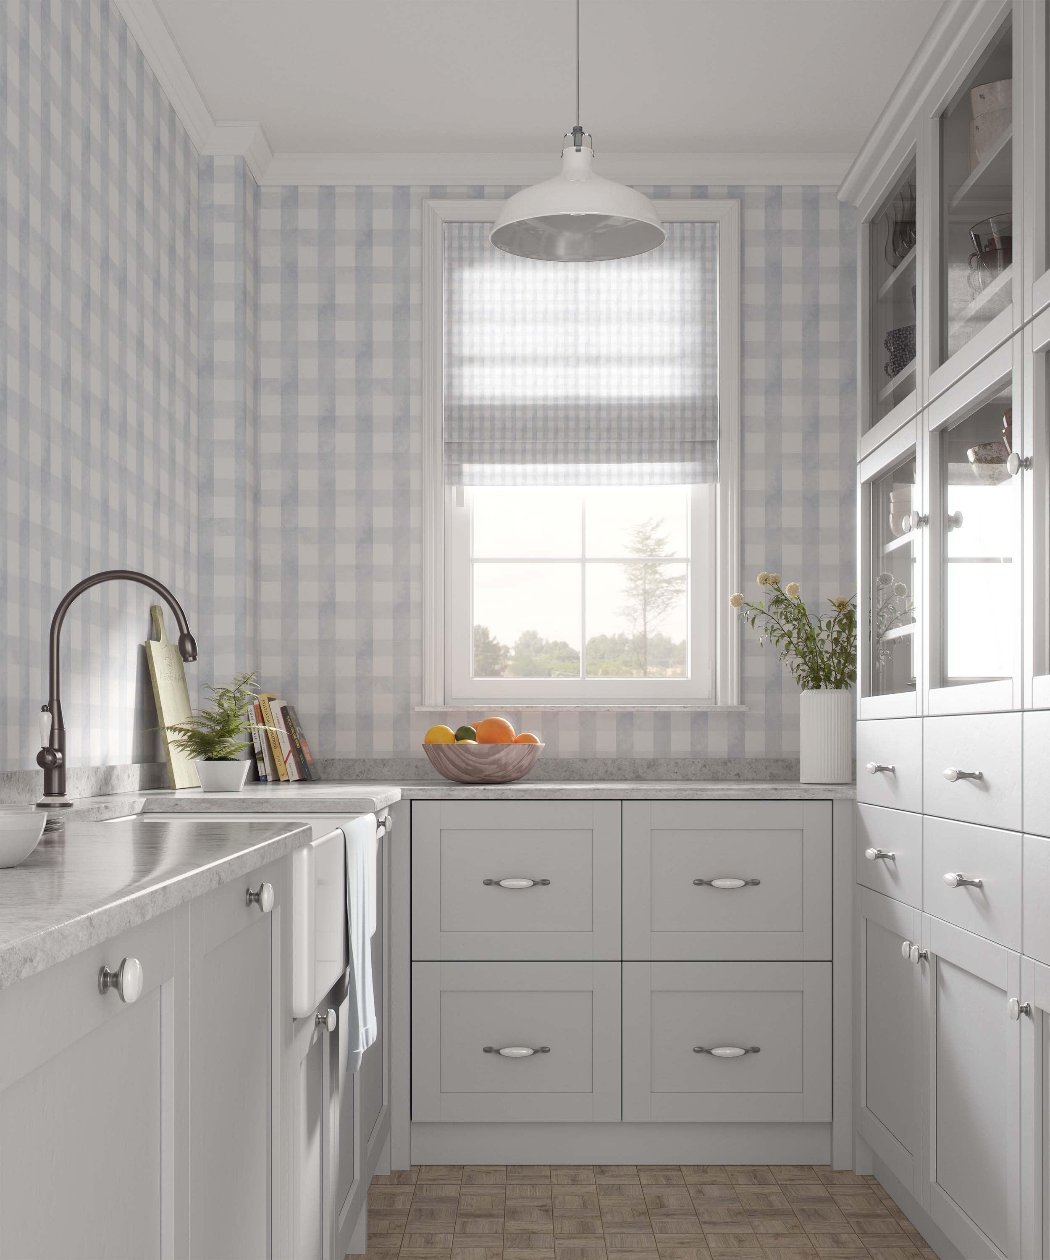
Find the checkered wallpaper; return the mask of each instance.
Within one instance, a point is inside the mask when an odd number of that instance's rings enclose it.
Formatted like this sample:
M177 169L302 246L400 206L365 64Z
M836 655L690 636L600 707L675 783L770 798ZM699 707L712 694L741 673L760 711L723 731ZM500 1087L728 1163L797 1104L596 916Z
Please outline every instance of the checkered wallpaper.
M428 197L502 197L514 190L500 187L265 188L259 201L259 591L260 661L267 683L296 698L301 717L324 757L419 753L420 732L439 716L413 712L421 697L421 202ZM743 208L743 572L748 582L759 569L777 570L820 598L854 590L855 227L831 188L812 187L646 188L653 197L740 198ZM743 656L745 713L550 713L527 721L540 730L553 756L783 756L797 753L797 692L772 653L747 636Z
M75 581L99 569L124 566L145 570L170 586L191 614L197 607L196 532L197 429L196 288L197 154L124 25L107 0L9 0L0 7L0 264L5 301L0 309L0 382L5 403L0 438L0 508L4 552L0 571L1 769L31 768L38 744L37 713L47 697L47 631L56 602ZM111 585L88 593L71 610L64 633L63 696L71 766L154 760L156 751L149 681L140 644L148 636L150 594L135 587Z

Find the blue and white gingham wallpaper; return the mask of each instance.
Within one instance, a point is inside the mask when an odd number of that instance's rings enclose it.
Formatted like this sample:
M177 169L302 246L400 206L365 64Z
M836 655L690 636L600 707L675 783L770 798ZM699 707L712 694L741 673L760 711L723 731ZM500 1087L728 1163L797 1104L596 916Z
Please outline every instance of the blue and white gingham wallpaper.
M196 607L197 349L196 333L197 154L121 19L106 0L9 0L0 7L0 265L5 298L0 315L0 367L4 402L0 441L0 508L4 553L0 569L1 769L31 767L38 743L37 712L47 697L47 631L56 602L75 581L99 569L124 566L145 570L171 586L189 612ZM65 622L63 696L72 766L154 760L155 748L149 681L139 643L148 636L150 595L138 588L110 585L84 595Z
M259 201L259 592L260 662L267 682L296 698L302 719L324 756L362 757L419 752L420 733L435 718L413 711L421 696L422 532L421 505L421 202L428 197L502 197L514 190L502 187L264 188ZM853 592L854 578L855 372L855 226L831 187L659 188L645 189L653 197L740 198L743 209L743 573L774 569L820 597ZM798 752L797 692L772 653L747 636L743 653L745 713L557 712L527 721L540 729L552 755L724 756L779 757Z

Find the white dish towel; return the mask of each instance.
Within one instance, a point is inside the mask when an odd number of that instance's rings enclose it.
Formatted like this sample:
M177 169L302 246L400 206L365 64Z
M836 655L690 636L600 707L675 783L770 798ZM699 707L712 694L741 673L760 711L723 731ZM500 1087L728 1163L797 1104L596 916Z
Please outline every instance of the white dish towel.
M376 817L370 814L352 819L342 825L346 852L346 900L350 965L348 979L348 1024L346 1028L347 1070L354 1073L359 1069L364 1052L376 1041L377 1032L371 959L371 936L375 919L377 835Z

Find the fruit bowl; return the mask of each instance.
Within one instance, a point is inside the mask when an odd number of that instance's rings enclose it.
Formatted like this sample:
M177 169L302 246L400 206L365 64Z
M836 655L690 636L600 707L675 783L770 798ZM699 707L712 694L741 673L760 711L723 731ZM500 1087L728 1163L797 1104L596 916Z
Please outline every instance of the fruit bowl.
M530 743L478 744L462 743L423 744L424 751L433 767L445 778L451 781L468 784L504 784L523 779L536 763L544 745Z

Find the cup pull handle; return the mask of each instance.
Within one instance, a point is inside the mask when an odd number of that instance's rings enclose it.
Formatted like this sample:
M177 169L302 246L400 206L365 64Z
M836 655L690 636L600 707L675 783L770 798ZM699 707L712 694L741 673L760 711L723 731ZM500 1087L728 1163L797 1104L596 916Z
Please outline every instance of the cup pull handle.
M760 1047L756 1046L745 1047L737 1046L717 1046L713 1047L693 1046L693 1052L697 1054L708 1054L719 1059L733 1059L742 1057L749 1054L756 1054L760 1052Z
M507 1046L503 1047L485 1046L482 1053L498 1055L507 1058L518 1059L531 1057L537 1054L550 1054L550 1046L531 1047L525 1046Z
M503 878L487 878L482 881L485 886L502 888L510 890L522 890L539 886L549 886L551 881L547 878L535 879L527 877L505 877Z
M711 879L697 878L693 880L693 886L708 886L716 889L725 890L739 889L750 886L758 886L762 882L757 878L729 877L717 877Z

